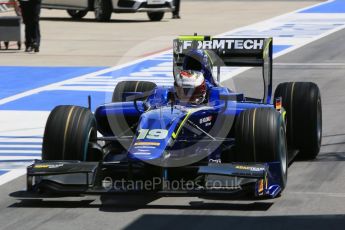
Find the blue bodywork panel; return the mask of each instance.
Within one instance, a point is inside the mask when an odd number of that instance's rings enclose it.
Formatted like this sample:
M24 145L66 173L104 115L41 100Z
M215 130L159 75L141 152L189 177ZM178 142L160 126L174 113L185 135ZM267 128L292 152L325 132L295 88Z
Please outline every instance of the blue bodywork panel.
M147 100L146 104L149 104L150 110L144 112L144 101L134 101L105 104L97 108L95 114L97 121L99 131L105 136L118 136L119 134L111 128L122 121L131 119L138 122L133 142L128 152L128 157L133 160L149 160L162 159L168 150L180 149L182 148L175 144L182 140L193 138L200 140L205 137L205 133L195 136L196 135L184 127L188 123L197 124L207 133L213 130L218 130L224 128L224 124L221 121L230 117L233 119L244 110L263 107L273 107L273 105L267 104L249 102L245 101L243 94L237 94L224 87L215 87L210 90L208 103L199 105L185 104L176 103L172 105L168 101L168 96L169 92L173 92L173 88L158 87ZM232 138L228 135L226 136L221 136L221 138ZM226 100L221 100L223 96L228 96ZM185 153L180 156L185 158ZM232 127L228 127L229 133ZM145 135L140 132L147 132ZM194 152L198 152L196 148Z

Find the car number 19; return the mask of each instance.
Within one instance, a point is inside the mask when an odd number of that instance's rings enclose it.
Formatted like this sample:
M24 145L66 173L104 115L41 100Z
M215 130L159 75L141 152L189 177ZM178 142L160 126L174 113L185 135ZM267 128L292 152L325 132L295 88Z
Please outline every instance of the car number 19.
M137 139L139 140L144 139L154 139L158 140L159 139L164 139L166 138L168 134L168 130L160 129L150 129L152 130L146 129L141 129L137 132L139 132Z

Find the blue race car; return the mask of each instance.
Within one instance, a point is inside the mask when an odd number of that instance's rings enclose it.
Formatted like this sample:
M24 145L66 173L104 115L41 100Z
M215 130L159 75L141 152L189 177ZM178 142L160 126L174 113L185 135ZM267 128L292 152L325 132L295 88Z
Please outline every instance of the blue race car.
M27 191L32 192L46 192L59 194L148 193L175 195L195 195L248 193L256 197L275 197L281 193L286 186L288 166L297 154L302 158L309 159L315 158L320 150L322 131L322 115L320 91L316 84L308 82L289 82L279 84L272 98L272 38L216 38L195 35L193 36L182 36L174 40L173 63L174 86L157 86L154 82L138 81L125 81L117 83L112 98L112 102L99 106L93 114L90 108L68 105L57 106L50 114L45 127L42 151L42 160L35 161L27 170ZM235 92L220 85L221 67L250 66L262 67L264 86L264 97L258 99L246 97L243 93Z

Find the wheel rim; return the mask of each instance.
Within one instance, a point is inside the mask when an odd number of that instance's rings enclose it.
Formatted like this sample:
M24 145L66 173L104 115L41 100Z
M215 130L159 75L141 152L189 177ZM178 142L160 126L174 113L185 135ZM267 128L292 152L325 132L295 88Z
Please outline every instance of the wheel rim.
M87 136L87 144L85 145L83 157L83 161L86 161L88 157L88 145L90 141L91 138L96 138L97 134L97 130L96 132L95 129L92 127L89 132Z
M280 130L280 152L279 150L281 165L282 163L282 169L283 175L285 175L287 171L287 156L286 141L284 129L284 127L281 127Z
M322 130L322 122L321 107L321 103L320 98L317 103L317 135L319 148L321 146Z

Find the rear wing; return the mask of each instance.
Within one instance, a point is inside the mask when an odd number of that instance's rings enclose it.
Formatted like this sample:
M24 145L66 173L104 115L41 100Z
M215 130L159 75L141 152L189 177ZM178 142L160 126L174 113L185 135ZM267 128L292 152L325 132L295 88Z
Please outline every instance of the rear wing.
M181 36L177 39L174 40L173 49L174 63L174 67L182 67L186 54L192 50L205 50L212 61L213 66L217 68L217 79L220 83L220 69L222 66L235 67L262 67L263 71L263 76L265 88L264 97L262 102L270 103L272 91L272 59L273 53L272 38L213 38L210 36L199 36Z

